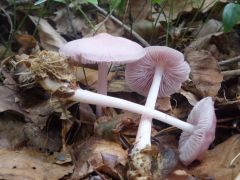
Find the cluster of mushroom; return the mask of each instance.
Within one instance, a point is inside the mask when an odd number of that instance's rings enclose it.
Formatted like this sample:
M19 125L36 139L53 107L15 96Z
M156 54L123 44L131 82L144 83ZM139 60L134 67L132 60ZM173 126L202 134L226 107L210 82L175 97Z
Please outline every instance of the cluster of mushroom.
M79 101L86 103L98 105L97 112L100 117L101 113L101 106L107 106L127 110L142 115L139 126L136 139L136 143L133 149L133 152L141 150L151 145L151 132L152 118L156 119L184 130L180 137L179 146L180 160L187 165L197 158L201 153L208 149L210 143L214 140L215 134L216 119L214 109L213 102L211 97L207 97L198 102L194 107L188 117L187 122L182 121L159 111L155 110L155 104L158 97L169 96L179 90L183 81L187 80L190 70L188 63L184 61L184 57L182 53L169 47L158 46L154 46L143 48L138 44L125 38L112 36L106 33L102 33L93 37L85 38L78 40L72 41L64 45L59 51L61 55L68 56L75 64L94 63L98 63L98 93L91 92L80 88L75 91L73 96L69 97L70 100ZM113 97L107 96L107 79L108 65L111 63L128 63L126 66L126 80L130 88L147 97L145 106L121 99ZM49 79L45 79L44 84L52 90L56 90L60 85Z

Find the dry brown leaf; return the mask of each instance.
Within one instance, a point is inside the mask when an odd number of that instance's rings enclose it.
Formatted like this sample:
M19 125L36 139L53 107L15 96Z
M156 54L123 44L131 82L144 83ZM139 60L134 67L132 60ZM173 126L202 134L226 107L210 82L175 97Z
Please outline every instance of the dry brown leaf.
M73 178L78 178L78 179L87 175L95 171L97 171L107 175L114 179L123 179L123 171L125 164L126 166L127 158L127 152L118 144L114 142L99 139L92 137L85 140L85 141L74 146L72 150L72 157L75 168L73 176Z
M48 127L49 125L45 128L47 129L46 131L42 130L35 124L31 123L27 123L24 127L23 131L21 132L27 139L28 140L24 142L26 142L28 146L33 147L37 149L39 149L43 152L54 152L59 151L62 146L61 137L61 130L59 127L57 130L52 128Z
M186 91L182 89L180 90L180 94L181 94L185 97L186 97L189 103L193 106L195 106L197 104L198 100L196 96L192 93L188 91Z
M46 123L47 120L52 113L55 112L56 106L60 107L59 102L56 98L52 98L35 104L27 108L24 108L25 113L26 111L26 116L41 129L45 127Z
M98 70L90 69L91 68L76 67L74 71L75 72L73 72L76 77L76 79L82 83L83 84L90 86L94 88L96 88L97 84L96 85L98 78ZM108 77L108 81L112 79L115 74L114 72L109 72Z
M50 157L47 157L37 152L27 150L19 151L14 151L0 150L0 178L3 179L24 179L41 180L45 179L48 180L59 179L66 175L72 173L73 169L74 168L70 165L61 166L53 163L49 161Z
M117 36L123 36L124 32L124 31L123 27L116 23L112 20L110 19L112 18L108 18L106 21L106 17L100 14L98 14L97 19L98 24L95 27L95 28L97 31L97 33L106 32L112 35ZM103 23L104 21L104 25Z
M98 135L102 136L104 139L117 140L119 139L119 134L120 132L124 134L136 134L137 129L140 117L141 116L130 112L126 112L122 114L117 114L111 117L112 116L104 116L98 119L95 125L95 133Z
M151 1L147 0L130 0L129 3L126 3L127 7L126 5L125 10L127 10L124 17L125 19L123 20L127 20L127 16L128 17L130 13L132 18L132 19L134 22L142 19L146 19L151 13Z
M163 28L159 22L156 23L156 27L155 24L154 26L152 21L145 19L141 19L143 20L139 20L133 23L133 29L142 37L149 42L152 42L154 40L159 40L158 38L163 35L165 34L164 28Z
M200 26L196 31L197 35L196 33L197 36L195 37L198 38L206 36L210 34L216 33L220 31L218 30L221 30L222 26L223 26L221 22L214 19L212 19L208 20L205 24L202 25L204 26Z
M123 79L113 79L109 84L108 88L108 92L114 92L112 93L117 92L132 92L132 91L127 85L125 80Z
M56 24L56 28L57 32L62 34L75 36L80 33L85 34L88 32L89 32L89 28L86 23L84 18L79 16L77 16L71 11L66 8L63 8L58 10L53 14L57 15L53 18L53 20Z
M10 112L6 113L6 112L0 114L0 148L6 148L13 149L17 148L26 142L27 138L24 135L23 131L25 122L24 123L23 118L19 118L19 116L13 113Z
M176 117L183 120L183 119L187 119L186 118L189 114L193 106L191 105L185 96L184 96L180 94L175 94L177 95L172 96L173 104L171 113Z
M211 177L217 180L230 180L235 179L240 171L240 158L239 154L240 150L240 135L238 134L233 136L221 144L220 144L214 148L215 149L209 151L202 157L201 164L195 167L190 168L187 172L197 177Z
M223 75L221 74L221 70L219 69L218 62L216 58L212 56L210 52L205 50L201 50L197 51L192 51L187 53L186 56L187 61L188 61L191 68L191 77L193 82L197 89L199 94L204 97L209 96L216 96L221 86L221 83L223 79Z
M222 2L227 2L227 0L222 0L218 1L214 0L205 0L189 1L188 0L186 4L186 1L172 0L174 1L165 1L161 4L166 4L163 6L163 10L166 16L162 15L164 14L162 13L159 19L161 21L166 21L169 17L171 21L172 20L175 20L178 16L179 14L193 11L195 9L197 9L203 13L207 12L210 9L217 3ZM156 13L156 16L158 16L158 13ZM169 15L170 13L170 17Z
M26 54L30 54L33 49L37 47L37 42L35 38L34 37L34 36L26 34L17 34L15 37L17 41L21 46L21 48L19 50L19 54L25 53Z
M38 17L30 16L29 16L30 18L37 27L37 28L39 32L40 39L41 45L43 48L47 50L58 51L58 49L66 43L66 40L60 35L57 32L46 20Z
M171 111L172 109L172 107L170 101L170 97L165 97L161 98L158 98L155 106L155 109L165 112Z
M19 107L16 101L17 101L17 92L13 90L8 87L4 86L0 86L0 112L9 111L13 111L23 114L23 112Z

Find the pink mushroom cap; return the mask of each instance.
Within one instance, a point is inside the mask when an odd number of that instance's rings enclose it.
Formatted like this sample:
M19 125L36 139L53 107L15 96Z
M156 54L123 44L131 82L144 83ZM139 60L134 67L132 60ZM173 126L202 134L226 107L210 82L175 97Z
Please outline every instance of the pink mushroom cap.
M101 33L94 36L71 41L67 43L59 49L60 54L66 56L71 57L71 60L78 64L81 63L85 64L88 63L92 64L95 63L126 63L133 62L142 58L145 54L143 47L136 43L126 38L113 36L109 34L105 33Z
M127 64L125 73L126 81L130 88L142 95L147 96L152 83L154 75L156 66L161 66L163 72L160 86L158 94L159 97L163 97L168 96L178 91L181 87L181 83L188 79L190 71L190 68L188 64L184 59L184 55L180 52L174 49L168 47L162 46L151 46L145 48L146 54L142 59L138 61L133 63Z
M188 117L187 122L190 123L195 126L195 130L191 133L186 132L182 132L179 142L179 153L180 153L179 157L183 164L187 165L199 157L202 153L206 151L215 138L216 120L216 119L213 102L211 97L206 97L197 103L192 110Z

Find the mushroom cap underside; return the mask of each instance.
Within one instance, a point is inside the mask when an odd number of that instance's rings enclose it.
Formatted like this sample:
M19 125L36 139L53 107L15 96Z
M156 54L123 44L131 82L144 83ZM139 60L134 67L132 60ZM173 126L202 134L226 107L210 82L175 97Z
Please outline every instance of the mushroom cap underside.
M186 61L184 61L184 57L182 53L174 49L168 47L162 46L151 46L146 48L145 47L146 52L146 56L144 56L141 60L126 65L126 69L125 73L126 81L130 88L135 91L142 95L147 96L152 83L156 67L160 67L162 70L162 77L160 87L158 93L159 97L165 97L170 95L178 91L181 87L181 83L188 79L190 71L190 67Z
M186 165L190 164L193 161L199 157L202 153L206 151L215 138L216 120L216 119L212 98L210 97L206 97L197 103L192 110L188 117L187 122L190 123L195 126L195 130L191 133L186 132L182 132L179 142L179 156L181 161Z

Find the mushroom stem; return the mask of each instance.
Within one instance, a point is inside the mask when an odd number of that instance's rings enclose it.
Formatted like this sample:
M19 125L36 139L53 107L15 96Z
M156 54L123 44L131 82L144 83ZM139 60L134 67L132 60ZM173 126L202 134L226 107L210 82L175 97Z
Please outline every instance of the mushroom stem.
M152 109L149 108L142 105L125 100L100 94L85 90L79 88L79 89L75 90L74 95L68 98L69 100L91 104L92 104L117 108L133 112L138 114L142 114L153 118L163 122L179 128L180 129L186 132L192 133L194 131L195 127L195 126L189 123L180 120L176 118L156 110ZM58 89L59 87L64 86L64 84L58 83L53 81L49 79L46 79L39 83L47 90L51 90L53 91Z
M100 94L107 95L107 81L108 67L107 63L100 63L98 66L98 75L97 92ZM97 106L96 113L99 118L102 114L102 108L101 106Z
M133 151L138 149L139 150L144 149L147 145L151 146L151 133L152 121L152 117L150 116L142 115L140 121L137 133L136 139L136 143L133 149ZM145 105L145 107L152 109L155 109L155 106L158 95L158 93L162 77L162 70L161 66L157 66L159 67L156 67L153 79L152 84L149 90L149 91Z

